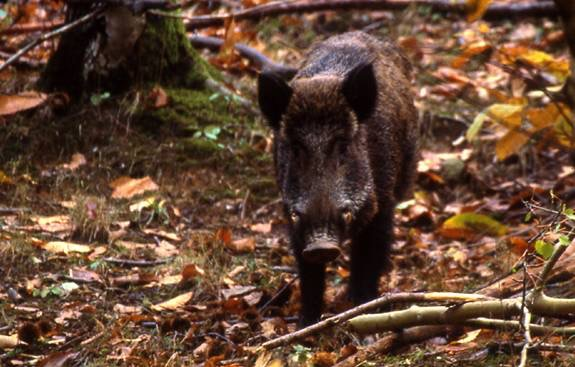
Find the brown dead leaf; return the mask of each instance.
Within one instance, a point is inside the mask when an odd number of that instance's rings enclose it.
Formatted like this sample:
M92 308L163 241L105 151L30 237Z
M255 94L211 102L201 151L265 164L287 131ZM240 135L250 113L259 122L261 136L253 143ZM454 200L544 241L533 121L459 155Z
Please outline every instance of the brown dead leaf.
M163 89L159 86L155 86L151 91L148 97L149 103L150 106L157 109L167 106L169 101L169 98L167 94L164 89Z
M217 230L215 234L215 238L217 241L221 241L226 247L232 242L232 233L230 229L225 227Z
M165 239L178 242L182 240L180 236L178 234L170 232L167 232L163 230L159 229L155 229L147 228L149 229L144 229L141 231L149 235L153 235L158 237L165 238Z
M193 296L193 292L189 292L182 294L162 303L150 306L153 311L174 311L180 309L187 303L191 300Z
M226 289L221 290L222 295L226 300L235 297L245 296L246 295L257 290L258 289L254 286L237 286Z
M256 245L255 238L251 237L247 237L245 238L236 240L229 243L228 244L224 243L226 247L227 248L235 252L240 253L246 253L253 252L255 249Z
M123 176L111 182L110 185L114 190L112 194L112 198L117 199L128 199L148 191L155 191L159 189L159 186L148 176L138 179Z
M129 306L120 304L116 304L113 308L114 312L118 313L119 314L139 314L143 311L142 307L138 306Z
M311 359L311 363L313 366L322 367L328 367L332 366L336 363L337 357L335 353L331 352L318 352L313 355Z
M73 154L70 162L59 165L58 168L65 170L74 171L87 163L87 161L84 155L80 153L76 153L74 154Z
M49 355L40 361L37 365L39 367L62 367L66 365L70 361L78 356L78 352L54 352Z
M272 226L271 222L267 222L269 223L259 223L251 225L250 228L251 231L261 233L266 234L271 232Z
M93 282L102 283L102 280L99 274L93 271L88 270L84 269L74 268L76 269L71 269L69 270L69 274L71 278L80 280L84 282Z
M0 116L10 115L22 111L34 108L44 103L47 99L47 95L39 92L30 91L15 95L0 95Z
M182 269L181 278L183 282L191 280L191 279L200 276L198 277L202 277L205 275L205 271L201 268L198 266L194 264L188 264Z

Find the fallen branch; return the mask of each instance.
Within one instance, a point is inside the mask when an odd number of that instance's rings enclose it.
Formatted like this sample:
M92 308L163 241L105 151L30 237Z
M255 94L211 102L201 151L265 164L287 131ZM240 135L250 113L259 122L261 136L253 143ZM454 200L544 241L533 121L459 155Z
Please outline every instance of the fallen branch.
M362 314L368 311L382 307L391 304L409 302L454 302L459 303L473 301L485 301L492 300L491 298L475 294L465 294L446 292L433 292L429 293L406 293L388 294L375 300L369 302L358 306L309 326L289 334L284 335L266 342L261 345L258 349L270 350L279 346L291 343L293 341L316 333L327 328L340 324L354 317Z
M260 52L246 45L237 42L234 46L241 56L244 57L250 61L260 70L264 69L278 73L285 77L287 79L291 79L296 73L297 69L277 63L270 59ZM224 44L224 40L216 37L194 35L189 38L192 45L197 48L205 48L215 52L219 52L220 48Z
M304 1L280 1L269 3L228 14L187 17L188 22L185 27L190 30L214 26L222 26L226 19L233 18L237 21L244 20L258 20L264 17L300 13L335 10L402 10L410 6L426 6L437 12L449 12L463 15L467 13L468 9L465 1L439 0L310 0ZM552 1L544 1L531 3L511 4L491 4L484 15L484 19L505 19L512 16L521 17L528 17L557 16L557 11Z
M65 33L81 25L90 21L101 13L104 10L100 8L100 9L95 10L78 19L48 33L42 35L36 39L25 46L13 55L0 66L0 71L4 70L5 68L13 63L29 51L43 42L60 35Z
M385 354L398 347L421 342L436 336L441 335L451 334L454 327L438 326L420 326L407 329L400 332L392 333L381 338L375 342L336 364L332 367L354 367L359 365L371 357L377 355Z
M0 30L0 35L17 35L36 32L41 31L49 31L62 26L66 23L59 21L54 22L49 22L25 24L15 24L9 27Z

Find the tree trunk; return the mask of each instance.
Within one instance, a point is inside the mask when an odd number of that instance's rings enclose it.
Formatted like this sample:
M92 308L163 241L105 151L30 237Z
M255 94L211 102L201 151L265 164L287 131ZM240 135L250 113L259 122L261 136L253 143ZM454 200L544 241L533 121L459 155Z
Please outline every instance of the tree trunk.
M186 36L183 24L180 20L148 15L134 15L126 6L109 7L96 21L64 34L61 39L57 49L49 61L39 80L40 89L47 92L66 92L72 101L79 101L84 96L99 92L120 93L131 88L159 84L170 87L180 87L201 89L205 80L208 76L208 67L191 46ZM70 3L67 12L67 21L75 20L91 11L91 6L84 3Z

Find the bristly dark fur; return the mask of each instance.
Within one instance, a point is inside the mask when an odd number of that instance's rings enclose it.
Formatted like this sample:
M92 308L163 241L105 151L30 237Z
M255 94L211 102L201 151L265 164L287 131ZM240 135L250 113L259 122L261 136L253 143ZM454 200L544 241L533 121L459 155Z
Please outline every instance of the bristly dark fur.
M380 275L389 261L390 246L393 240L393 218L395 203L409 192L415 172L417 143L417 115L410 88L411 69L408 61L395 46L361 32L351 32L330 38L312 47L293 80L288 85L275 75L261 73L259 80L259 100L261 109L274 131L274 154L278 184L283 198L286 214L290 219L290 238L299 267L302 301L301 326L316 322L321 314L325 275L325 264L309 263L302 255L302 251L311 244L319 241L341 244L351 239L351 276L349 288L349 296L357 305L378 296L378 283Z

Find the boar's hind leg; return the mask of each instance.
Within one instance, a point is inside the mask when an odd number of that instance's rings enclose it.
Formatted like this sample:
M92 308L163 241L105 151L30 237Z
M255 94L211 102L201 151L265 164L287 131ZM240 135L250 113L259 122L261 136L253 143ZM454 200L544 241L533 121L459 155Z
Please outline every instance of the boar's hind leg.
M357 305L368 301L378 297L379 293L378 288L380 276L383 270L389 267L389 256L390 248L393 238L393 210L388 208L377 215L366 229L352 242L351 261L351 277L348 291L350 299Z
M323 297L325 286L325 264L312 264L305 261L301 256L297 257L299 268L300 285L301 295L301 307L299 325L301 327L308 326L320 320L323 301Z

